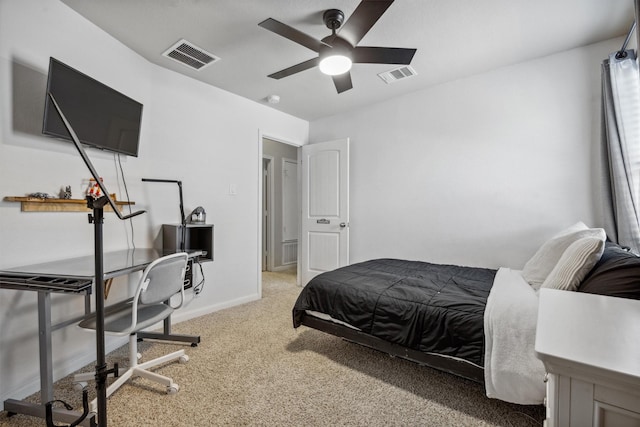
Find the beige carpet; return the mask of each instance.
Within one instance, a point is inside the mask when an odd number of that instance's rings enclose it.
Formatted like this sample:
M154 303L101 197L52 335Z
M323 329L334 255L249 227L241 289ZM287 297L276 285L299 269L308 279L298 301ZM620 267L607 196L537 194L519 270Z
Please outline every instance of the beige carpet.
M545 412L540 406L520 406L486 398L481 385L372 350L308 328L292 329L291 310L299 292L292 274L266 272L263 276L264 299L174 325L174 333L201 334L202 342L197 348L185 347L190 360L187 364L172 363L157 371L172 378L182 387L176 395L167 395L161 386L139 379L117 391L108 401L108 425L117 427L128 426L540 426ZM73 390L71 380L69 376L55 383L55 396L80 408L80 393ZM181 345L144 342L139 344L143 360L173 351ZM43 426L45 421L21 415L8 418L4 411L0 415L0 426ZM126 346L108 355L108 362L126 363ZM28 398L37 401L37 394Z

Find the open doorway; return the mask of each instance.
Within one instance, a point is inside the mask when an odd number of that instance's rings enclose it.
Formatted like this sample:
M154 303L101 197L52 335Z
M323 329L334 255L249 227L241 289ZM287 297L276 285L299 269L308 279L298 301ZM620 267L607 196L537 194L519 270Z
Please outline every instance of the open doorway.
M261 205L262 209L262 264L261 268L262 272L289 272L297 275L299 222L300 203L298 181L298 147L268 138L262 137L262 154L261 171L263 180Z

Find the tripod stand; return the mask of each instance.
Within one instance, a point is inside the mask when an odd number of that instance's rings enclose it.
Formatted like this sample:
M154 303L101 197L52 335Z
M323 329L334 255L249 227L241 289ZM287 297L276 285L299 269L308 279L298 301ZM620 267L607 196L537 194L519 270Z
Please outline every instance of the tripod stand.
M107 376L111 373L117 373L117 367L108 370L106 362L104 327L104 276L103 253L103 209L108 203L121 221L145 213L144 209L127 215L122 215L113 200L83 148L75 132L64 115L52 94L47 93L71 137L74 144L85 164L104 195L96 199L87 195L87 207L94 210L89 216L89 222L94 224L95 293L96 321L96 382L98 427L107 427L107 405L106 386Z

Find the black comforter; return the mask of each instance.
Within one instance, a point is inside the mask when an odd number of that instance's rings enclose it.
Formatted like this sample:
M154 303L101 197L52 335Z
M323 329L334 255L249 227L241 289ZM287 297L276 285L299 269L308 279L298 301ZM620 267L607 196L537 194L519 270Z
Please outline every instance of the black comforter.
M482 367L484 358L483 314L496 270L391 259L378 259L351 265L318 275L308 283L299 296L293 310L293 325L298 328L306 310L318 311L355 327L370 335L422 352L429 352L461 358Z

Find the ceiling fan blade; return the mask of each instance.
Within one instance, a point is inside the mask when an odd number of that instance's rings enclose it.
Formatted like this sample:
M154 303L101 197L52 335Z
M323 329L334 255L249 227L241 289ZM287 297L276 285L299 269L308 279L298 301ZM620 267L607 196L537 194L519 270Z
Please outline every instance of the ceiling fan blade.
M292 41L308 48L316 52L319 52L321 48L328 46L327 44L308 35L292 27L271 18L269 18L261 22L258 25Z
M316 57L285 69L269 75L268 77L275 79L280 79L297 73L314 67L318 65L319 61L319 57Z
M352 14L339 30L339 35L353 46L356 46L384 13L393 2L393 0L363 0L356 8Z
M348 71L342 74L332 76L332 78L338 93L341 93L348 90L352 88L352 82L350 73Z
M415 49L376 47L356 47L352 52L352 61L355 63L369 63L392 64L401 64L406 65L410 64L414 55L417 50Z

